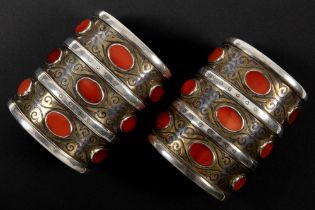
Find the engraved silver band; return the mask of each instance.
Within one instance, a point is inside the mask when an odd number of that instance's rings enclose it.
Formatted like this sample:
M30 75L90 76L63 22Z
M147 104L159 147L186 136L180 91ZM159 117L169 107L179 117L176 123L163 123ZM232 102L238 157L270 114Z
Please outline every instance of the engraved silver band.
M307 94L303 87L290 75L282 68L265 55L255 48L247 43L239 39L235 38L229 38L223 42L229 44L230 44L238 48L243 51L247 54L272 70L280 76L297 94L299 97L306 101L307 99Z
M162 61L148 48L143 42L118 20L109 14L104 11L98 11L96 15L103 21L109 25L113 28L124 37L131 42L138 46L142 52L150 61L161 73L164 77L168 79L172 76L170 71Z
M66 107L79 119L89 128L97 135L103 138L109 142L113 142L117 139L115 135L108 129L102 125L102 124L85 112L85 110L70 97L52 78L45 72L41 69L36 69L35 74L39 82L55 97Z
M281 124L280 124L275 120L265 111L260 108L254 103L246 97L239 91L231 85L224 79L216 74L208 67L204 67L199 70L200 74L204 76L207 80L225 92L234 100L240 104L251 113L256 117L274 133L280 136L282 135L283 130Z
M166 159L179 170L199 186L207 192L216 198L222 201L224 200L226 196L225 195L223 191L216 187L212 185L204 178L197 172L193 170L177 157L164 145L160 141L157 136L151 135L148 136L150 142L162 156Z
M50 140L48 139L36 129L32 122L25 116L19 108L17 104L11 99L10 101L9 99L8 106L10 111L15 118L30 135L53 155L67 165L73 169L81 173L85 173L89 170L79 162L62 150Z
M117 92L127 101L138 110L142 110L145 106L143 102L119 79L92 54L84 47L77 41L71 38L67 38L69 39L66 39L65 43L69 49L88 65L93 71L101 77Z
M253 169L258 166L257 165L257 161L245 154L237 147L228 140L223 137L211 127L206 123L202 120L201 120L197 114L195 114L193 110L191 110L187 104L181 100L177 99L172 104L173 107L183 116L198 129L206 135L210 137L212 139L238 161L240 162L247 167Z

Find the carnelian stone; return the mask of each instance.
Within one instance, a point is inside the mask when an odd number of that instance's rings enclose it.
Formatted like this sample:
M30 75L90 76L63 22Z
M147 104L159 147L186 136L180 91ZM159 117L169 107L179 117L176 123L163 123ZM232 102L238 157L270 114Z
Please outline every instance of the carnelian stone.
M47 128L48 128L50 132L59 137L63 137L63 138L67 137L71 134L72 130L72 126L70 122L67 117L60 113L55 111L51 111L53 112L48 113L45 120Z
M208 61L211 62L216 62L221 59L224 55L224 49L222 48L215 48L208 56Z
M237 177L235 181L233 182L232 187L234 191L238 191L239 190L243 187L246 182L246 177L244 176L240 176L242 177Z
M87 19L85 19L76 26L75 31L77 33L83 33L89 29L91 25L91 20Z
M301 109L297 108L292 111L292 112L289 116L288 120L288 124L291 125L297 118L300 112L300 110Z
M150 92L150 98L153 103L154 101L154 103L159 101L164 94L164 88L161 86L157 86L153 88Z
M19 86L17 92L18 96L23 96L27 94L30 90L32 85L32 83L31 79L26 79L22 81Z
M126 47L120 44L114 44L110 46L108 51L109 57L112 63L119 68L124 70L126 71L130 70L133 66L134 59L133 58L133 57L129 51Z
M48 55L46 59L46 62L49 64L53 64L60 60L60 59L62 55L62 50L59 48L55 48L57 49L52 50Z
M135 128L137 124L137 120L135 116L130 116L128 117L123 120L122 121L120 125L120 128L122 132L126 133L130 132Z
M197 85L197 83L195 79L191 79L187 81L182 85L181 89L181 93L184 95L188 95L192 94L195 90Z
M99 84L95 81L89 78L84 78L80 79L77 85L77 89L80 94L81 97L87 101L93 104L96 104L100 102L103 98L103 93L102 89Z
M214 159L214 155L212 151L206 146L203 144L199 143L195 143L193 144L192 144L189 150L189 153L192 159L200 165L205 166L209 166L213 164Z
M162 112L157 118L155 122L156 128L159 129L163 129L167 127L168 127L169 124L171 120L171 117L169 113L167 112Z
M243 120L239 113L233 108L228 106L222 106L224 107L220 107L217 111L217 117L223 127L231 131L239 131L243 126Z
M92 155L91 160L92 163L97 164L101 163L108 155L108 150L102 149L99 150Z
M271 142L264 144L261 149L260 154L261 158L263 159L270 155L271 151L272 153L273 147L273 143Z
M249 71L247 74L246 72L245 81L250 90L257 94L259 94L263 95L267 94L270 90L271 85L269 81L261 72L257 71Z

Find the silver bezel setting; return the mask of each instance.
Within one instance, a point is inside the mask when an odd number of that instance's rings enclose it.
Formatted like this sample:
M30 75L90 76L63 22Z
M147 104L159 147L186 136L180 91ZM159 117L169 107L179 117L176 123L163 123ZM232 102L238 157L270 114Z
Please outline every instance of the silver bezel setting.
M101 103L103 101L104 97L104 92L102 88L98 82L93 79L89 77L84 77L80 78L79 80L77 80L75 88L76 88L76 91L77 93L83 101L89 104L93 105L97 105ZM101 91L102 95L102 97L100 101L96 103L93 103L86 100L81 94L79 90L78 85L81 80L84 80L82 79L87 79L92 81L96 84L97 84Z
M109 142L113 142L118 139L117 138L114 133L105 127L98 121L92 117L73 99L56 83L54 81L48 74L41 69L36 69L35 74L38 80L53 96L57 98L59 102L63 104L66 107L82 122L89 128L97 135L103 138Z
M188 156L192 163L198 167L200 168L207 169L211 168L215 163L216 165L217 160L217 156L214 149L210 146L201 141L195 141L192 143L190 142L188 146L188 154L189 154ZM209 166L202 165L195 161L190 154L190 150L192 145L194 145L195 144L201 144L208 148L210 152L211 152L213 156L213 160L212 164L208 165Z
M232 99L240 104L257 118L265 125L269 128L269 130L281 137L283 130L282 125L278 122L272 117L271 118L270 114L263 110L234 87L226 81L226 80L214 73L212 69L208 67L204 67L199 70L199 73L206 79L213 84L229 95Z
M50 65L54 65L60 62L62 58L63 54L63 50L60 48L55 48L59 50L60 50L60 54L58 58L58 59L51 63L47 62L46 61L47 65L52 66Z
M131 52L126 46L119 43L114 43L110 45L107 49L107 56L110 61L115 67L121 71L125 72L130 70L133 69L135 63L135 59L133 54ZM115 46L118 45L122 47L126 50L128 51L132 58L132 63L131 67L127 69L123 69L117 66L112 60L110 54L110 48L113 46Z
M39 143L53 155L65 164L72 168L73 169L81 173L85 173L88 172L88 168L87 168L79 162L62 150L56 145L35 128L34 126L21 111L16 103L11 99L8 103L8 106L10 111L15 118L28 133Z
M84 19L86 20L83 20L79 23L80 25L83 21L88 20L89 20L89 24L87 28L80 32L76 32L77 34L81 34L80 35L85 33L90 30L92 25L92 21L89 19Z
M202 120L200 119L198 115L193 112L188 106L186 103L181 100L177 99L172 104L173 107L185 118L194 126L207 136L209 137L215 142L222 148L223 148L233 157L238 161L248 168L253 169L257 167L257 161L248 155L246 154L227 139L223 137L215 130Z
M219 200L223 201L226 197L224 192L220 189L213 185L212 185L203 177L197 172L192 169L182 161L174 154L164 145L160 143L157 136L151 134L148 137L149 142L153 145L158 152L174 166L185 175L199 186L208 193L210 194Z
M96 14L99 19L100 19L109 25L113 28L124 37L131 42L137 46L138 46L141 51L147 58L161 73L164 77L168 79L172 76L170 71L162 61L148 48L143 42L118 20L106 12L104 11L98 11Z
M71 51L76 55L90 67L95 73L101 77L118 93L128 102L138 110L142 110L145 106L145 105L127 86L118 78L104 65L92 54L77 41L71 38L67 38L69 39L66 39L65 43L70 51Z
M72 134L73 128L73 126L71 122L68 118L67 116L66 116L62 113L61 112L52 110L52 111L47 112L44 119L46 128L54 135L60 138L63 138L64 139L68 137ZM67 120L70 125L70 131L69 135L65 136L60 136L56 134L51 130L47 124L47 116L52 113L57 113L61 115Z
M279 76L296 92L299 97L305 101L307 100L307 94L303 87L290 75L283 69L269 58L258 50L249 44L239 39L235 38L232 37L225 40L224 43L230 44L238 48L243 51L247 54L261 63L265 66L269 67L272 70Z
M19 97L27 96L31 91L32 89L33 83L32 79L28 78L24 79L21 83L22 83L26 80L30 80L30 83L28 88L26 88L28 89L24 91L23 94L18 94Z
M223 129L224 129L232 133L235 133L241 131L244 127L245 123L244 119L242 115L237 109L230 105L221 105L217 107L215 111L215 115L217 120ZM240 129L233 131L235 130L231 130L224 126L220 120L219 121L218 115L218 111L221 107L222 108L224 107L228 107L232 109L240 116L242 121L242 125Z
M247 88L253 93L257 95L262 96L268 95L271 91L272 87L271 88L271 83L269 79L265 74L260 71L256 69L248 71L247 71L244 76L243 80ZM251 72L258 72L264 76L269 83L269 89L266 93L262 94L256 92L247 84L246 77L248 73L250 73Z

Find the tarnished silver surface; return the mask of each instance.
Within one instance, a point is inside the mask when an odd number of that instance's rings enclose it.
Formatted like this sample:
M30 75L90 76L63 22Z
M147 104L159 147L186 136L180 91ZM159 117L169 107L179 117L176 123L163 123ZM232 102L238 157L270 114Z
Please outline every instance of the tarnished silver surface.
M107 81L108 84L126 100L136 108L136 109L141 110L145 107L144 103L122 82L106 67L99 61L86 49L77 41L71 38L68 38L65 42L65 43L69 49L79 57L94 71L100 76Z
M84 165L74 159L69 155L62 150L50 140L43 134L37 130L27 118L21 111L18 107L14 101L10 100L8 103L8 106L10 111L15 118L21 125L30 135L53 155L67 165L73 169L81 173L86 173L88 170Z
M87 113L86 113L82 107L75 102L62 88L58 86L50 76L45 72L40 69L36 69L35 73L39 82L65 106L72 112L88 127L99 136L105 139L109 142L113 142L113 141L117 140L115 135L109 130L96 120Z
M257 161L245 154L238 148L234 145L227 139L224 138L216 131L209 125L207 124L202 120L191 110L187 104L179 99L176 99L172 104L173 107L186 118L197 128L212 139L232 156L237 160L244 164L247 167L253 169L257 166Z
M207 192L216 198L220 200L224 200L225 199L225 195L223 191L213 185L212 185L204 178L198 173L193 170L187 165L177 157L164 145L158 141L158 137L153 135L149 135L149 139L150 143L154 146L159 153L173 165L190 179Z
M267 126L271 131L280 136L282 135L282 126L275 120L266 112L260 108L254 103L231 85L222 78L213 72L210 68L206 67L204 67L198 72L201 74L209 81L218 87L226 92L229 96L235 100L250 112Z
M306 100L307 100L307 94L303 87L290 75L283 69L269 58L258 50L252 46L245 42L239 39L231 37L232 38L229 38L224 41L225 43L229 43L244 51L246 53L266 66L270 67L273 71L277 73L292 89L294 89L301 99Z
M162 74L165 78L169 79L171 77L171 73L169 69L166 66L149 48L136 36L126 27L119 21L115 18L109 14L104 11L97 11L97 16L112 27L128 40L136 45L140 48L142 52L152 63Z

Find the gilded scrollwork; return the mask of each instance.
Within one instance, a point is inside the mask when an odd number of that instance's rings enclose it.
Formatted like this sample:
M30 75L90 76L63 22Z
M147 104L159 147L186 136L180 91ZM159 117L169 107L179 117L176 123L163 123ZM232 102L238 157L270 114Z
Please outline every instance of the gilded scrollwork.
M102 79L97 75L81 60L77 56L67 49L63 49L63 59L55 65L46 65L46 71L55 81L59 85L80 105L97 120L109 129L114 132L119 132L120 121L127 115L131 115L135 113L136 109L127 102L123 97L118 94ZM80 79L86 77L91 78L99 84L102 89L103 93L103 98L101 102L97 104L91 104L86 102L79 94L77 88L77 83Z
M259 121L252 115L241 106L229 97L221 90L209 82L201 76L197 76L198 84L197 91L190 95L182 95L182 100L186 102L195 113L205 122L211 127L215 129L223 137L227 139L240 149L246 154L250 155L251 157L255 159L259 156L258 149L261 144L267 139L272 139L273 137L272 133ZM223 105L227 105L236 108L240 113L243 119L243 127L240 131L236 132L232 132L222 127L216 115L216 110Z
M150 93L151 88L156 85L160 85L164 81L164 77L162 75L154 66L141 52L138 46L135 45L127 40L121 35L111 27L104 22L97 18L92 18L92 24L91 29L85 33L77 36L77 40L87 49L103 63L109 69L139 97L143 101L147 101ZM110 61L108 54L108 48L113 44L119 44L127 47L133 57L134 61L133 66L130 70L126 71L119 68Z
M155 130L155 135L157 135L162 143L167 146L167 148L175 154L176 154L178 159L182 161L212 184L220 188L226 193L230 193L230 179L235 175L241 173L246 173L247 169L242 165L236 161L228 154L214 143L214 141L205 136L189 122L183 117L175 110L171 108L170 112L172 120L167 128L158 130ZM192 159L189 154L189 149L190 145L200 142L210 147L215 156L215 160L214 164L209 167L204 167L195 163Z
M214 63L210 63L209 66L216 72L225 79L242 92L246 94L250 98L260 107L272 115L278 122L282 124L286 119L288 112L294 108L298 104L300 100L299 98L288 85L285 84L278 75L266 66L261 64L241 50L229 44L224 44L224 57L221 61ZM263 73L269 80L271 85L271 89L268 94L264 95L256 94L249 89L246 84L244 79L247 72L252 70L257 70Z
M102 139L96 135L80 121L66 109L50 94L48 90L43 87L37 80L34 80L32 87L31 92L25 96L15 96L14 99L15 102L24 115L29 119L36 128L39 131L51 141L65 152L76 160L82 163L87 166L90 161L90 153L93 149L101 147L107 147L107 143ZM71 123L72 127L72 131L70 135L64 138L55 135L49 131L45 122L45 116L52 111L57 111L63 114L68 118Z

